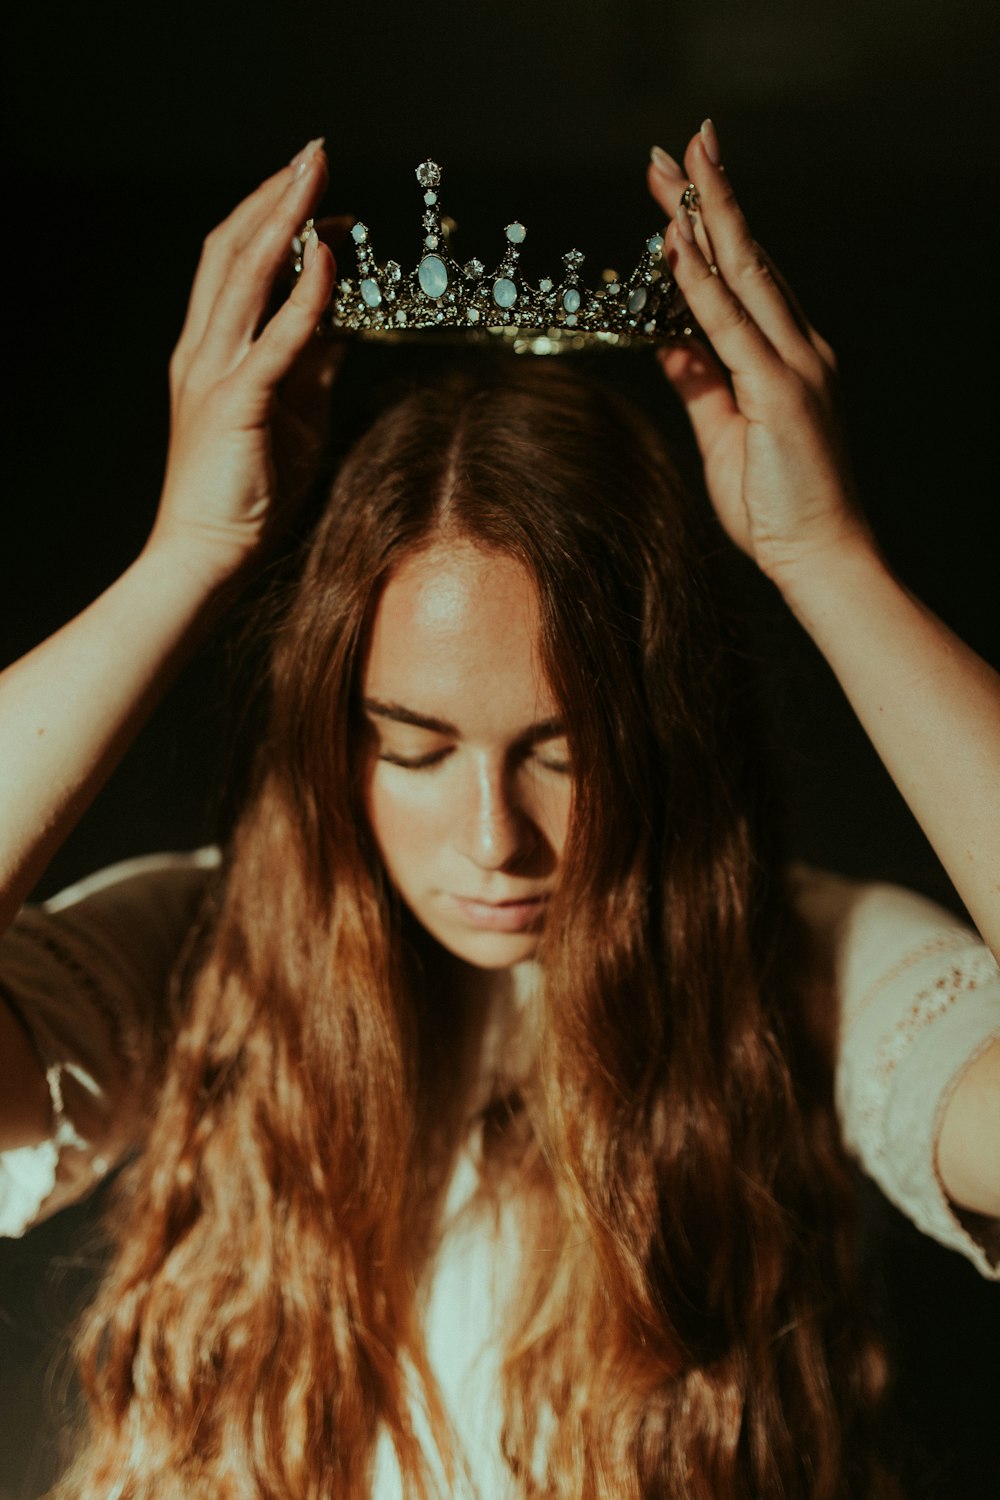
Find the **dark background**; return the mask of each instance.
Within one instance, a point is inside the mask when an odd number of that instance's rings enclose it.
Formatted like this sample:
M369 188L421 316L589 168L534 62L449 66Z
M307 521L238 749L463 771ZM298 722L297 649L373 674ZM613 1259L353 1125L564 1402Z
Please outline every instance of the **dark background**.
M750 0L586 0L494 6L219 3L138 6L97 2L70 10L7 8L3 180L12 266L8 276L7 367L13 378L0 552L0 658L12 660L107 586L140 547L155 509L166 439L166 367L203 235L246 192L315 134L326 134L332 177L328 207L367 219L380 257L416 262L421 206L412 168L429 155L444 165L443 206L460 222L459 254L497 257L504 224L518 216L530 229L523 263L530 280L551 270L571 244L587 251L586 272L630 267L661 216L643 185L648 146L656 141L678 156L704 114L716 118L728 167L753 225L840 356L849 431L865 505L900 576L986 658L1000 664L996 529L994 332L997 251L997 19L984 2ZM898 1375L895 1437L914 1496L995 1494L999 1294L961 1259L917 1234L866 1185L866 1241ZM951 887L819 658L770 590L741 570L752 648L766 663L772 734L789 803L794 853L834 869L898 880L956 906ZM47 875L39 895L118 857L211 840L232 755L225 729L235 626L190 667ZM85 1205L0 1248L0 1497L35 1497L50 1476L60 1398L51 1363L93 1272L80 1248L92 1208ZM647 354L600 366L676 427L677 408ZM342 377L345 408L394 372L393 357L353 356Z

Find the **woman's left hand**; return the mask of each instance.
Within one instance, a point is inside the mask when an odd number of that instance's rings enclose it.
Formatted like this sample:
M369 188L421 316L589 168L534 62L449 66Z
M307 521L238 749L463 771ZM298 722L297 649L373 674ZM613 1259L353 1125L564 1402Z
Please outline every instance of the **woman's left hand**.
M701 453L709 495L725 531L777 584L805 558L814 563L817 553L857 540L875 545L858 504L836 409L836 361L830 345L812 328L780 274L752 236L721 163L717 133L708 120L686 149L683 173L668 157L663 165L650 164L647 183L657 203L672 219L665 236L664 255L697 323L711 342L712 350L693 340L675 343L658 353L661 366L685 405ZM689 181L697 190L697 207L689 214L680 199Z

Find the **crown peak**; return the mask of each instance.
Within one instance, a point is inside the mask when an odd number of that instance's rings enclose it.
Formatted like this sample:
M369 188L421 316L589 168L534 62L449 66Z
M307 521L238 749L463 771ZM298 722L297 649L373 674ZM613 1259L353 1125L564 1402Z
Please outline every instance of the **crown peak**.
M330 334L387 340L431 335L476 341L503 338L515 352L554 353L593 347L631 347L654 343L692 332L690 315L672 277L661 266L664 237L657 232L646 239L642 256L630 277L604 272L601 286L593 291L580 282L584 253L575 247L561 258L566 271L560 283L543 276L534 287L519 272L520 248L527 236L526 226L517 219L504 226L504 251L491 272L477 256L459 265L447 250L455 221L442 216L438 192L442 174L439 164L428 158L414 170L423 195L421 259L408 274L395 260L379 266L370 242L368 225L358 221L351 229L358 260L358 279L340 281L321 327ZM295 246L295 273L302 271L301 236Z

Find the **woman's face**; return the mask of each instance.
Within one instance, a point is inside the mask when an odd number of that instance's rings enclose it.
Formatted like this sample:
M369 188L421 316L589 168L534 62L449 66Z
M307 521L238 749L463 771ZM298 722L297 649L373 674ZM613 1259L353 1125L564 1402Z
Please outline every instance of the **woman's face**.
M566 838L572 789L567 746L538 652L538 603L532 579L517 561L466 542L441 542L404 560L387 581L377 608L363 679L364 710L371 730L365 789L367 815L390 879L418 920L449 951L479 968L504 968L533 956Z

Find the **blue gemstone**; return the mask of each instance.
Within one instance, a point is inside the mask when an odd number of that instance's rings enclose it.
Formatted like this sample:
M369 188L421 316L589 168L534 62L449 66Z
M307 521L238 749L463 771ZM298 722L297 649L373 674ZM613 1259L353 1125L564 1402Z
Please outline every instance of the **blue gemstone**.
M362 222L356 222L351 229L352 237L357 244L364 243L367 239L367 228Z
M628 304L630 312L637 313L642 310L646 303L647 299L647 290L643 287L638 287L630 295Z
M506 227L505 232L507 239L512 243L521 243L525 240L526 232L525 227L518 222L514 222Z
M517 294L517 288L514 282L508 278L500 278L495 281L493 288L493 298L497 305L503 308L510 308L516 300Z
M647 250L654 256L659 254L663 250L664 241L662 235L656 234L651 237L647 242Z
M448 287L448 276L447 269L443 261L437 255L427 255L422 260L418 268L418 278L421 289L429 296L436 299L442 296Z
M374 279L369 278L362 281L360 285L360 291L363 300L368 307L375 308L382 303L382 295L377 283Z
M570 288L564 294L562 299L564 308L568 313L573 314L577 312L581 303L581 293L575 288Z

